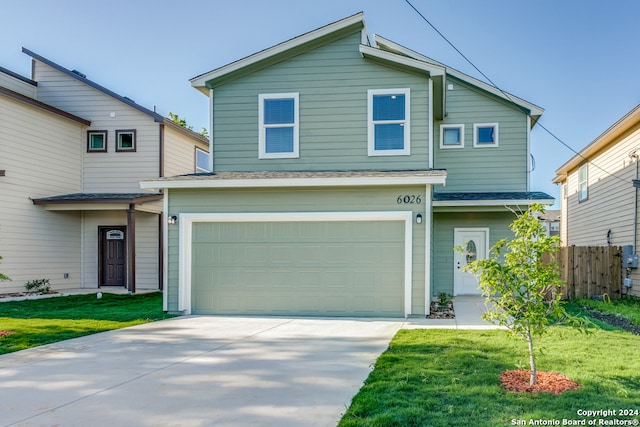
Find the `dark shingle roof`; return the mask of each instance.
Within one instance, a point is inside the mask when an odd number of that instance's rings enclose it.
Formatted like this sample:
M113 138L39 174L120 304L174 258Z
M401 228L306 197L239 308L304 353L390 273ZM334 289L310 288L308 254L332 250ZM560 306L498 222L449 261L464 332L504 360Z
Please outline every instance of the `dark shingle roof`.
M433 197L434 201L497 201L520 200L553 200L553 197L543 192L436 192Z
M85 203L132 203L136 204L151 201L163 199L163 194L148 193L77 193L62 195L33 199L33 204L62 204Z

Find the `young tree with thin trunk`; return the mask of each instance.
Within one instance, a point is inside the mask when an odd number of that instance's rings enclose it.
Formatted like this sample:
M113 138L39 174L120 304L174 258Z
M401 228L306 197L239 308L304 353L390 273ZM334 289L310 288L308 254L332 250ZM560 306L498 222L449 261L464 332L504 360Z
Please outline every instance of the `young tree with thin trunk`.
M510 226L515 236L512 240L504 239L499 241L492 247L488 258L470 263L463 269L474 274L479 278L480 287L491 308L483 315L484 319L507 327L512 334L524 338L528 345L530 368L530 385L536 384L537 370L534 349L534 339L542 337L551 319L568 317L560 302L561 295L560 291L564 284L559 274L559 266L554 262L543 262L543 254L557 254L561 242L558 237L546 235L544 227L534 213L544 213L544 206L537 204L517 216ZM463 247L455 249L464 251Z

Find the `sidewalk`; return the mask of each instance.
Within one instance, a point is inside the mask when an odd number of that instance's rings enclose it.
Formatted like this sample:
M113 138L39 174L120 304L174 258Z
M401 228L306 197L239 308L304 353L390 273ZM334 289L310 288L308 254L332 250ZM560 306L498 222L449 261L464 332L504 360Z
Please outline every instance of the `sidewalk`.
M497 329L501 327L485 321L481 317L487 310L485 299L480 296L457 296L453 298L453 303L455 314L455 319L437 319L411 318L406 320L403 329L420 329L424 328L439 329L470 329L474 330L493 329Z

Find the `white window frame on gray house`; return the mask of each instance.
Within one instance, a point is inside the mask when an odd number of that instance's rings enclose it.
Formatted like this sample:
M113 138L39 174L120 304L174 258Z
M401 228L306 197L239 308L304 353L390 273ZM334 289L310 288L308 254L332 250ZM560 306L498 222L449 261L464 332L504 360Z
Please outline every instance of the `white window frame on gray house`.
M211 172L209 169L209 153L199 148L195 147L195 173L206 173Z
M268 159L299 158L299 93L276 93L272 94L259 94L259 159ZM293 107L291 112L282 111L279 115L276 109L277 105L273 104L274 111L270 110L269 101L293 101ZM290 132L290 147L283 147L283 136L289 136ZM289 141L285 141L289 146Z
M465 128L464 124L440 124L440 149L453 149L464 148L464 138Z
M581 202L588 200L588 163L584 163L586 164L581 165L578 171L578 201Z
M368 156L374 156L405 155L410 155L410 88L397 88L395 89L372 89L368 90ZM403 111L388 109L386 110L390 115L386 117L381 117L382 112L376 111L376 100L383 100L386 98L395 99L400 96L404 97ZM386 133L390 135L395 131L397 136L397 131L399 127L403 127L402 138L402 148L392 148L384 147L385 143L381 140L379 130L382 134L386 129Z
M474 123L473 142L474 148L482 148L499 147L499 127L498 123ZM491 129L492 128L493 130L490 142L486 140L486 135L480 135L487 129Z

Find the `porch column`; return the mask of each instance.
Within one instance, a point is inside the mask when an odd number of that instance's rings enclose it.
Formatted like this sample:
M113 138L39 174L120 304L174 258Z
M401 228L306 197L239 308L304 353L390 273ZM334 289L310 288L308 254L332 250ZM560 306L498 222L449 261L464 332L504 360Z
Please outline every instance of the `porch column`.
M136 232L135 225L135 204L130 204L127 210L127 228L128 232L127 245L127 288L131 294L136 292L136 285L135 280L136 274L135 261L136 257L135 248L136 250L135 239Z

